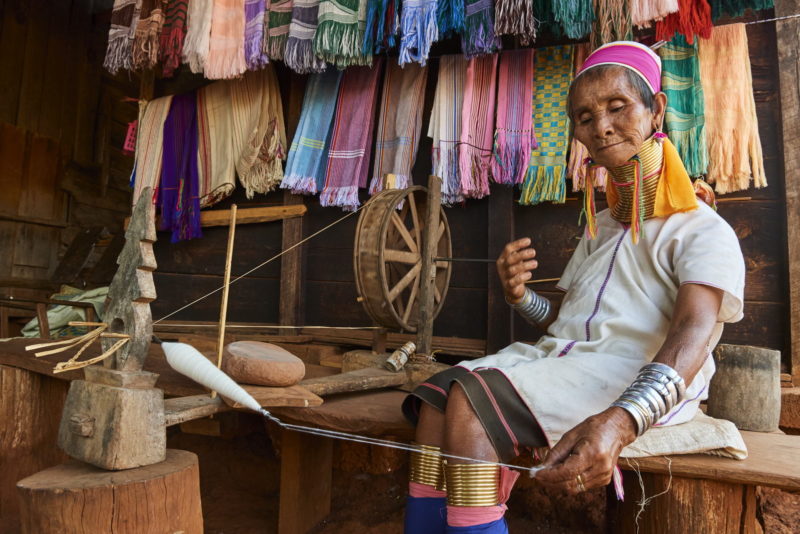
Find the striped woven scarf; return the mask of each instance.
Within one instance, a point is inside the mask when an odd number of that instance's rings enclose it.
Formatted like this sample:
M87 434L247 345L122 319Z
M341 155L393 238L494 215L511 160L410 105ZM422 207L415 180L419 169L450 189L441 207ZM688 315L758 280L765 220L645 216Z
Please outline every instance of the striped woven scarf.
M463 53L468 58L496 52L502 46L499 39L494 33L494 12L492 0L465 0L465 29L461 40Z
M511 35L518 36L522 44L527 46L535 41L538 23L534 15L533 3L529 0L497 0L495 4L495 33L498 35Z
M754 186L758 188L767 186L752 85L752 79L747 36L744 23L715 27L711 39L701 39L698 48L701 80L704 97L705 124L708 152L708 182L715 184L715 192L722 194L747 189L752 181Z
M157 64L158 58L159 41L165 17L162 0L141 0L141 8L135 31L133 49L133 69L151 69Z
M144 189L150 188L155 197L159 185L162 164L164 123L169 112L172 99L171 95L152 100L139 102L139 114L134 169L135 177L133 183L133 191L132 200L135 207Z
M245 72L246 68L244 53L245 17L244 0L214 0L213 5L209 50L204 69L205 77L209 79L224 79L235 78Z
M198 167L198 141L196 99L194 92L174 96L164 125L162 166L161 173L161 186L159 192L161 211L161 219L160 230L172 231L171 239L173 243L183 240L201 237Z
M317 30L314 39L314 51L317 56L341 68L353 65L372 65L372 55L363 55L363 45L366 28L367 0L321 0L319 7Z
M310 75L307 83L300 120L289 152L284 179L281 184L281 188L290 190L296 194L314 194L322 190L324 186L329 142L342 72L337 69L329 69L327 72Z
M509 185L522 183L527 171L532 148L535 143L535 137L532 124L534 48L503 52L500 56L496 127L494 137L494 157L492 161L492 175L495 182Z
M460 142L458 149L459 171L462 191L465 197L474 198L481 198L489 194L489 171L492 163L493 137L495 121L494 108L496 93L496 73L498 57L497 53L469 60L466 74L462 115L462 130L459 138Z
M535 84L533 125L539 147L531 151L530 165L523 185L520 204L531 205L546 201L561 203L565 202L566 192L565 182L569 133L569 123L567 113L567 99L569 87L573 76L573 46L566 45L549 47L538 50L536 58L534 77Z
M235 188L235 166L232 137L232 116L230 110L230 82L216 82L203 87L197 91L198 119L198 174L200 203L201 207L211 206L229 196Z
M400 26L398 14L400 10L400 0L367 0L367 11L364 38L362 48L362 55L366 56L381 53L395 47Z
M442 178L442 204L451 204L463 201L464 197L461 188L459 173L458 145L462 128L462 112L467 65L466 59L461 55L441 56L439 63L439 73L429 125L428 136L433 139L432 150L432 164L433 174Z
M571 39L581 39L591 32L594 19L594 13L592 4L592 0L574 0L572 1L557 1L552 4L555 21L561 26L564 35Z
M649 27L653 21L657 21L662 19L669 15L678 11L678 0L630 0L631 22L639 28Z
M231 82L231 101L233 150L238 156L235 161L236 170L240 181L246 190L247 198L252 198L255 193L266 193L277 187L283 177L281 160L285 158L286 150L284 123L279 89L272 66L268 65L264 70L247 72L243 78Z
M132 70L132 62L133 42L141 4L141 0L115 0L112 12L107 48L103 66L115 76L120 69Z
M708 39L711 35L713 27L711 15L711 8L707 0L678 0L679 9L656 23L656 40L670 41L676 32L685 36L689 44L693 44L695 35Z
M180 64L181 55L186 32L186 22L189 0L169 0L166 9L166 19L161 33L160 42L159 55L162 62L162 72L165 77L171 77Z
M436 18L437 8L437 0L403 0L401 15L401 38L399 56L400 65L415 62L425 66L431 46L438 39L438 30Z
M209 51L211 26L213 6L213 0L190 0L187 18L187 33L182 52L183 61L189 65L192 72L198 74L203 72Z
M662 63L662 90L667 96L666 125L670 139L676 148L690 177L697 177L706 173L708 164L708 156L704 121L704 99L700 76L700 68L697 55L697 43L689 45L683 35L676 35L672 40L658 50Z
M268 25L269 23L269 58L276 60L283 60L290 27L292 19L293 4L293 0L275 0L270 3Z
M263 67L270 62L268 55L263 52L263 45L265 24L266 6L266 0L245 0L245 31L244 52L246 65L249 70L256 70Z
M315 55L313 49L313 38L317 28L319 0L294 0L290 28L284 56L284 60L287 66L298 73L306 73L321 72L326 69L326 62Z
M631 40L633 35L629 4L631 0L593 0L595 17L590 39L593 50L609 42L620 40Z
M437 0L437 19L438 31L441 39L451 37L456 34L461 34L465 31L466 25L466 20L464 0Z
M325 184L320 196L320 204L324 206L339 206L347 210L354 210L359 206L358 189L366 186L370 156L371 144L378 80L383 60L379 58L372 67L359 67L347 69L343 76L337 100L335 119L332 127L330 147L327 164Z
M376 138L373 176L370 187L370 193L374 194L384 189L384 178L388 175L392 175L392 188L405 188L410 184L411 172L416 156L421 128L427 73L427 68L412 64L403 68L391 61L387 66L383 84L382 101Z

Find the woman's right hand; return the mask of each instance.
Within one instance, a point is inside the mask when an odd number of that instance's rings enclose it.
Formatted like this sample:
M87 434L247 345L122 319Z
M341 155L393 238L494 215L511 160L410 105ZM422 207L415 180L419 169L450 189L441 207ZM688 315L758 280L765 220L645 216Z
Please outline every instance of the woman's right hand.
M510 303L518 303L522 298L525 292L525 282L532 278L532 271L537 268L538 262L534 259L537 253L531 246L531 238L523 238L507 244L496 262L498 272L503 288L506 300Z

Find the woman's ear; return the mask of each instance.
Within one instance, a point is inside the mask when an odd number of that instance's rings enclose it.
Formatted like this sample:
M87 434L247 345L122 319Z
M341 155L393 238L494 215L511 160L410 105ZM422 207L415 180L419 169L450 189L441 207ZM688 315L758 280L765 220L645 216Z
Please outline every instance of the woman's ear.
M654 130L662 131L666 111L667 97L664 92L659 92L654 95L654 111L653 109L654 117Z

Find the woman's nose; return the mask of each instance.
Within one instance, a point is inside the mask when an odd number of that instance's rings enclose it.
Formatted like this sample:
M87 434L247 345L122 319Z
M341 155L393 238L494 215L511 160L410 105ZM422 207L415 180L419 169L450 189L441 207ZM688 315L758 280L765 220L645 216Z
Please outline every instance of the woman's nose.
M613 134L614 130L612 122L609 117L606 113L601 113L596 118L594 123L595 127L595 133L596 137L600 138L604 138L609 137Z

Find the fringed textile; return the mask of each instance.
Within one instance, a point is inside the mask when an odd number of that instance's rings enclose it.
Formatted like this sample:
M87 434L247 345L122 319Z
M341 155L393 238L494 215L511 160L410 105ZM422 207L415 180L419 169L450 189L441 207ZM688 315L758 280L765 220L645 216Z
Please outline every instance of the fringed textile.
M239 179L246 190L247 198L252 198L255 193L266 193L277 187L283 177L281 160L285 158L286 150L286 142L280 94L273 68L269 65L266 69L248 73L242 78L231 82L231 95L232 131L234 154L238 154L235 164Z
M293 5L293 0L275 0L270 2L269 11L269 57L274 60L283 60L291 23L292 19Z
M465 4L464 0L437 0L437 21L438 31L441 39L451 37L456 34L460 34L464 33L466 26Z
M631 40L633 33L629 5L629 0L593 0L594 4L594 13L595 17L590 40L594 49L609 42L624 40Z
M341 78L342 70L330 69L323 73L311 75L308 79L299 123L289 152L284 179L281 184L281 188L288 189L297 194L316 194L324 187L330 136Z
M244 0L214 0L209 47L209 51L204 68L204 76L209 79L228 79L237 77L246 71L244 51L245 19Z
M400 12L400 0L367 0L367 11L362 49L362 55L367 56L384 52L395 46L400 28L399 16Z
M263 52L263 45L265 24L266 8L266 0L245 0L245 31L244 52L247 69L252 70L256 70L265 66L269 61L268 55Z
M162 0L141 0L141 8L135 31L133 47L133 68L141 70L153 68L158 63L158 53L160 37L165 17Z
M467 64L466 59L461 55L448 55L440 57L438 79L429 123L428 136L432 138L432 173L442 179L442 203L448 205L463 201L464 197L461 188L458 160L458 145L462 128L462 112Z
M689 44L684 36L676 35L672 40L658 50L662 63L662 90L667 96L666 127L670 138L678 151L690 177L696 177L706 174L708 163L708 154L706 140L704 113L704 100L697 54L697 43Z
M543 48L537 51L534 73L533 126L539 146L531 152L530 165L523 186L520 204L533 205L545 201L560 203L565 202L566 194L565 182L569 133L569 125L567 113L567 99L569 87L573 76L573 46L566 45Z
M592 0L572 0L570 1L557 1L553 2L552 7L555 20L561 27L564 35L571 39L580 39L586 36L591 32L594 19L594 13L592 4Z
M714 184L717 193L722 194L747 189L751 181L756 188L767 186L753 93L747 36L744 24L732 24L716 27L710 40L701 39L699 45L700 78L702 82L704 97L706 134L708 150L708 170L707 181Z
M326 69L326 62L315 55L313 49L313 40L317 27L318 12L320 0L293 0L292 17L284 55L284 61L289 68L300 74L322 72Z
M461 37L462 51L468 59L476 56L493 53L501 48L501 43L494 30L494 12L492 0L464 0L465 27Z
M330 147L328 155L325 184L320 196L320 204L324 206L339 206L346 210L354 210L359 206L358 189L367 185L367 181L378 80L382 65L382 58L378 58L372 67L356 67L347 69L343 76L337 100L334 123L332 127Z
M436 17L437 9L437 0L403 0L401 15L401 36L399 56L399 65L415 62L425 66L431 46L439 37Z
M235 162L233 145L230 82L216 82L203 87L197 91L198 119L198 166L200 206L204 207L212 205L229 196L235 188Z
M200 217L198 165L198 140L196 96L193 92L174 96L166 121L164 124L161 184L159 191L159 201L161 208L161 217L160 230L171 231L171 239L173 243L202 236Z
M120 69L131 70L133 66L132 61L134 37L140 11L142 0L115 0L112 10L107 49L103 65L111 74L116 75Z
M393 62L388 62L383 83L382 100L377 128L373 175L369 193L374 194L384 189L384 179L388 173L394 176L393 188L405 188L411 184L411 171L416 157L421 129L427 72L427 68L414 64L401 67Z
M656 23L656 40L670 41L676 32L685 36L689 44L693 44L695 35L707 39L711 36L712 28L711 9L707 0L678 0L679 10L669 15Z
M212 16L214 4L213 0L190 0L187 17L187 33L182 52L183 61L189 64L191 72L198 74L204 71L209 51Z
M363 55L363 44L366 28L367 0L321 0L319 7L318 25L314 40L314 50L316 55L340 68L344 68L351 65L372 65L372 55Z
M534 15L534 10L533 3L529 0L496 0L494 9L495 25L494 27L496 35L513 35L519 37L521 44L526 46L531 44L535 41L538 23Z
M159 56L162 62L162 72L165 77L171 77L180 64L183 45L186 34L186 23L188 4L188 0L169 0L166 9L166 18L163 27L160 39Z
M762 10L774 8L774 0L710 0L712 12L712 19L715 21L720 18L726 16L733 18L742 16L747 9L756 10Z
M534 49L520 49L501 53L500 58L496 124L491 172L495 182L508 185L521 184L525 177L530 159L531 151L536 142L532 124Z
M150 188L155 197L160 182L162 161L164 123L169 112L172 99L171 95L148 101L140 101L134 170L135 175L132 194L133 207L138 201L144 189Z
M652 22L661 20L667 16L678 11L678 0L630 0L630 7L632 24L640 28L649 27Z
M494 116L496 95L496 74L498 55L494 54L468 60L464 93L464 104L462 110L462 127L458 152L461 186L464 196L470 198L482 198L489 194L489 173L492 165L493 139L495 120Z

